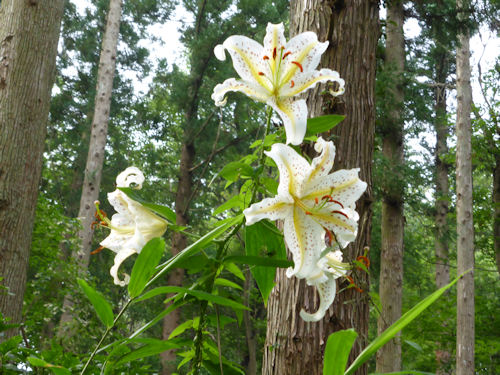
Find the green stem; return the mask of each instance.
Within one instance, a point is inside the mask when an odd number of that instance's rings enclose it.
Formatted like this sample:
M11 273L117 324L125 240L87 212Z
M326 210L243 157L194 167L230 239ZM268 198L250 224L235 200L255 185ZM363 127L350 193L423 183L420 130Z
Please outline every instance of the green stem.
M125 305L123 307L115 318L113 322L112 326L108 327L107 328L94 350L91 354L84 367L82 370L81 375L83 375L99 349L111 330L116 324L128 307L134 299L129 299Z

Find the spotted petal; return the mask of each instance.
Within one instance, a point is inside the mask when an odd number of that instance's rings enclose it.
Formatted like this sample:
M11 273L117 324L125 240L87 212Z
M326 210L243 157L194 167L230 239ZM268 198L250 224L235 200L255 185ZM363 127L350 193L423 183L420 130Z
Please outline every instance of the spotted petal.
M286 43L286 39L284 35L284 28L283 23L278 24L274 24L268 23L266 30L266 34L264 40L264 53L262 57L264 61L268 61L270 66L272 74L274 75L280 60L279 58L282 51L281 49L285 47Z
M298 72L290 79L290 84L284 84L280 90L280 95L287 97L291 97L314 87L319 83L329 81L338 82L339 88L336 94L342 93L344 90L345 81L340 77L338 72L328 69L322 69L320 70L315 70L302 73ZM291 83L292 78L293 80L293 86Z
M267 91L261 86L257 84L251 82L239 80L233 79L235 78L231 78L226 80L221 84L216 85L212 94L212 98L217 106L224 106L227 100L225 97L226 93L231 91L236 92L241 92L254 99L261 102L265 102L269 99L269 95Z
M280 219L284 219L287 215L291 215L291 212L293 200L290 195L283 197L277 196L273 198L267 198L258 203L253 204L248 208L243 211L246 218L246 224L251 225L263 219L276 220Z
M298 145L302 142L306 132L307 126L307 106L305 100L294 100L290 98L280 98L277 102L275 98L271 98L267 103L279 114L283 121L286 135L286 143L289 144Z
M292 148L283 144L274 144L269 152L266 152L266 155L273 159L278 168L280 177L279 179L278 196L284 197L299 196L303 189L304 180L309 173L311 168L308 162Z
M336 291L336 279L330 275L325 282L319 283L310 283L310 280L308 280L308 285L315 285L319 294L320 302L318 309L315 313L307 313L303 308L300 312L300 316L304 321L311 322L315 322L321 320L324 316L326 312L335 299Z
M335 147L332 141L327 142L321 137L319 137L314 146L316 152L321 154L313 159L311 166L311 173L307 178L307 182L309 183L319 177L328 175L333 165L335 157Z
M354 207L355 203L365 191L367 186L366 182L360 180L358 176L359 172L359 168L347 170L340 170L328 175L309 180L306 186L305 186L303 199L319 199L326 195L331 195L332 198L342 203L344 207Z
M234 35L226 39L222 45L231 55L234 67L236 71L243 80L262 86L272 94L273 89L272 84L266 76L270 77L270 70L269 66L263 58L264 54L264 50L261 44L247 37L238 35ZM218 46L213 50L218 58L223 57L223 50Z
M284 224L284 236L286 244L292 254L294 263L294 269L288 269L286 273L288 277L295 276L298 278L304 278L310 275L315 268L316 264L320 257L322 251L326 248L324 240L325 230L318 224L298 206L294 206L292 215L286 216Z

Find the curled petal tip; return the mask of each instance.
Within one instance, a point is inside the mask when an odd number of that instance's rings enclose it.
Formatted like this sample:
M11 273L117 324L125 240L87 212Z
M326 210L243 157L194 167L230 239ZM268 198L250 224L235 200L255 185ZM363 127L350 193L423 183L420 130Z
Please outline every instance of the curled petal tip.
M225 52L225 48L221 43L214 48L214 54L217 59L221 61L224 61L226 57Z
M319 310L315 313L313 314L307 313L303 308L300 312L300 316L304 321L309 322L316 322L320 320L324 317L326 311Z
M130 187L131 185L136 189L141 189L143 183L145 179L144 175L141 170L136 167L129 167L119 174L116 179L116 183L118 187Z

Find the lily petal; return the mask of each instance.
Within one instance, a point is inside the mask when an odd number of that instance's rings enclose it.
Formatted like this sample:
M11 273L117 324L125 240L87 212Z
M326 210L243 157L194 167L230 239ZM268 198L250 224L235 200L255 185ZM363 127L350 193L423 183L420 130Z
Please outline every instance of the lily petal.
M248 208L243 211L246 218L246 225L251 225L263 219L275 220L282 219L291 214L291 203L293 203L293 199L289 196L284 199L278 196L273 198L267 198L258 203L253 204Z
M310 175L308 176L307 181L312 181L319 177L328 175L333 165L335 157L335 147L332 141L327 142L321 137L319 137L314 146L316 152L321 154L313 159L311 164L312 170Z
M114 260L114 264L111 268L110 271L110 275L113 277L115 285L118 285L123 286L127 285L130 279L130 277L128 274L124 274L124 278L122 281L118 276L118 269L125 259L132 255L136 253L133 249L125 249L123 250L118 252L115 256Z
M270 67L262 57L264 56L264 50L261 44L247 37L238 35L234 35L226 39L222 45L230 54L232 58L234 68L239 75L243 80L258 84L262 86L272 94L273 89L272 82L269 82L270 71ZM222 56L222 51L219 47L216 52L219 58Z
M324 236L325 232L323 228L319 225L299 207L294 206L292 215L286 217L284 223L284 236L286 244L292 254L294 262L294 269L289 268L286 273L287 277L295 276L298 278L304 278L309 276L314 270L322 252L326 246L324 242Z
M281 98L277 101L273 98L267 102L278 114L279 114L283 121L286 135L286 144L290 144L297 145L301 144L305 135L307 126L307 106L305 100L294 100L290 98Z
M117 176L116 181L117 187L130 187L132 184L135 189L141 189L143 183L145 179L144 174L136 167L129 167L126 169Z
M320 198L326 195L331 195L332 198L343 203L344 207L352 207L364 192L366 190L367 186L366 182L360 180L358 176L359 172L359 168L347 170L340 170L328 175L319 177L308 182L305 187L303 199L307 200L310 199Z
M327 204L318 212L314 213L313 218L323 227L331 231L335 234L337 240L342 248L343 248L356 239L359 216L356 211L350 208L346 208L342 209L329 204Z
M274 160L279 170L279 175L278 196L285 197L299 196L303 188L303 183L305 178L310 172L311 167L307 161L292 148L286 145L278 143L273 145L270 151L264 153Z
M293 78L297 77L302 73L314 70L318 65L322 55L328 47L329 42L318 42L317 35L312 32L305 32L296 36L289 41L285 47L285 51L292 53L284 60L284 64L280 79L282 83L288 82Z
M316 70L301 73L297 73L293 78L293 85L289 84L284 84L280 91L280 95L285 97L289 97L297 95L302 92L315 87L318 83L322 82L333 81L339 83L339 90L335 94L339 94L344 92L345 81L340 77L339 73L330 69L322 69L318 71Z
M308 285L315 285L317 289L320 299L320 303L318 309L315 313L307 313L303 308L300 312L300 316L304 321L311 322L315 322L321 320L324 316L326 312L335 299L336 291L336 279L333 277L328 277L327 281L320 283L310 283L310 280L308 280Z
M273 76L275 72L279 63L282 51L281 50L282 46L284 48L286 44L286 39L284 35L284 28L283 23L278 24L274 24L268 23L266 30L266 34L264 40L264 53L262 58L269 62ZM267 59L264 57L266 55Z
M225 105L226 101L225 94L230 91L237 92L241 92L254 99L261 102L266 102L269 98L269 94L262 86L246 81L238 80L231 78L226 80L221 84L216 85L213 92L211 97L214 101L217 106L221 106Z

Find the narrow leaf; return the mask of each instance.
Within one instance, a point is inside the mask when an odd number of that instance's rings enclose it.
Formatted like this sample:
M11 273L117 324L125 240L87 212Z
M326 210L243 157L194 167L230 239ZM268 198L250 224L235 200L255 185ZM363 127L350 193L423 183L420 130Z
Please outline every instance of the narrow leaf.
M399 319L389 327L364 349L347 370L344 375L349 375L366 362L371 356L375 354L377 350L394 337L395 337L397 333L417 317L428 307L440 297L443 293L457 282L463 275L460 275L450 283L434 292L425 298L407 312Z
M148 208L167 219L170 223L176 223L176 215L174 211L170 208L166 206L152 203L148 202L141 197L140 193L136 190L131 188L125 187L118 187L118 189L124 192L128 196L132 199L142 204L143 206Z
M230 307L234 309L240 309L250 310L242 304L227 298L221 296L215 295L202 291L196 290L192 290L187 288L175 286L165 286L152 289L151 291L147 292L136 301L140 301L148 299L161 294L174 293L178 293L187 294L192 296L200 300L205 300L217 304Z
M147 285L151 285L155 280L174 267L183 259L190 256L206 247L211 241L219 236L232 226L241 223L243 218L243 214L241 214L224 223L224 224L217 227L177 254L164 263L159 266L158 265L159 271L151 280Z
M165 248L165 241L161 238L153 238L146 244L138 256L133 267L128 287L128 291L131 298L134 298L141 294L150 278L156 271L156 267L160 261Z
M119 359L114 366L118 366L138 359L159 354L167 350L175 349L179 348L179 345L170 341L156 340L156 342L145 345L126 354Z
M325 115L320 117L311 118L307 120L307 126L306 137L311 136L322 133L328 131L333 128L337 125L344 120L345 116L339 115Z
M285 260L283 259L267 258L255 256L229 256L224 259L224 262L228 262L244 264L265 267L282 268L286 268L291 267L294 265L293 261Z
M282 236L273 229L269 227L268 223L264 222L259 222L245 228L245 246L247 256L258 262L255 258L259 258L265 263L264 267L260 266L252 267L251 272L256 281L262 296L265 305L267 306L267 300L274 286L274 282L277 266L283 266L282 261L286 261L286 251ZM271 263L278 260L278 265L274 266Z
M80 286L89 300L92 304L98 316L103 323L109 328L113 326L114 316L110 305L102 294L93 289L85 280L77 278L77 281Z
M352 329L348 329L335 332L329 336L327 342L325 350L324 358L323 375L343 375L345 370L350 352L356 338L358 334Z
M214 282L215 285L224 286L235 289L240 290L244 289L239 285L236 283L226 279L222 278L217 278Z

